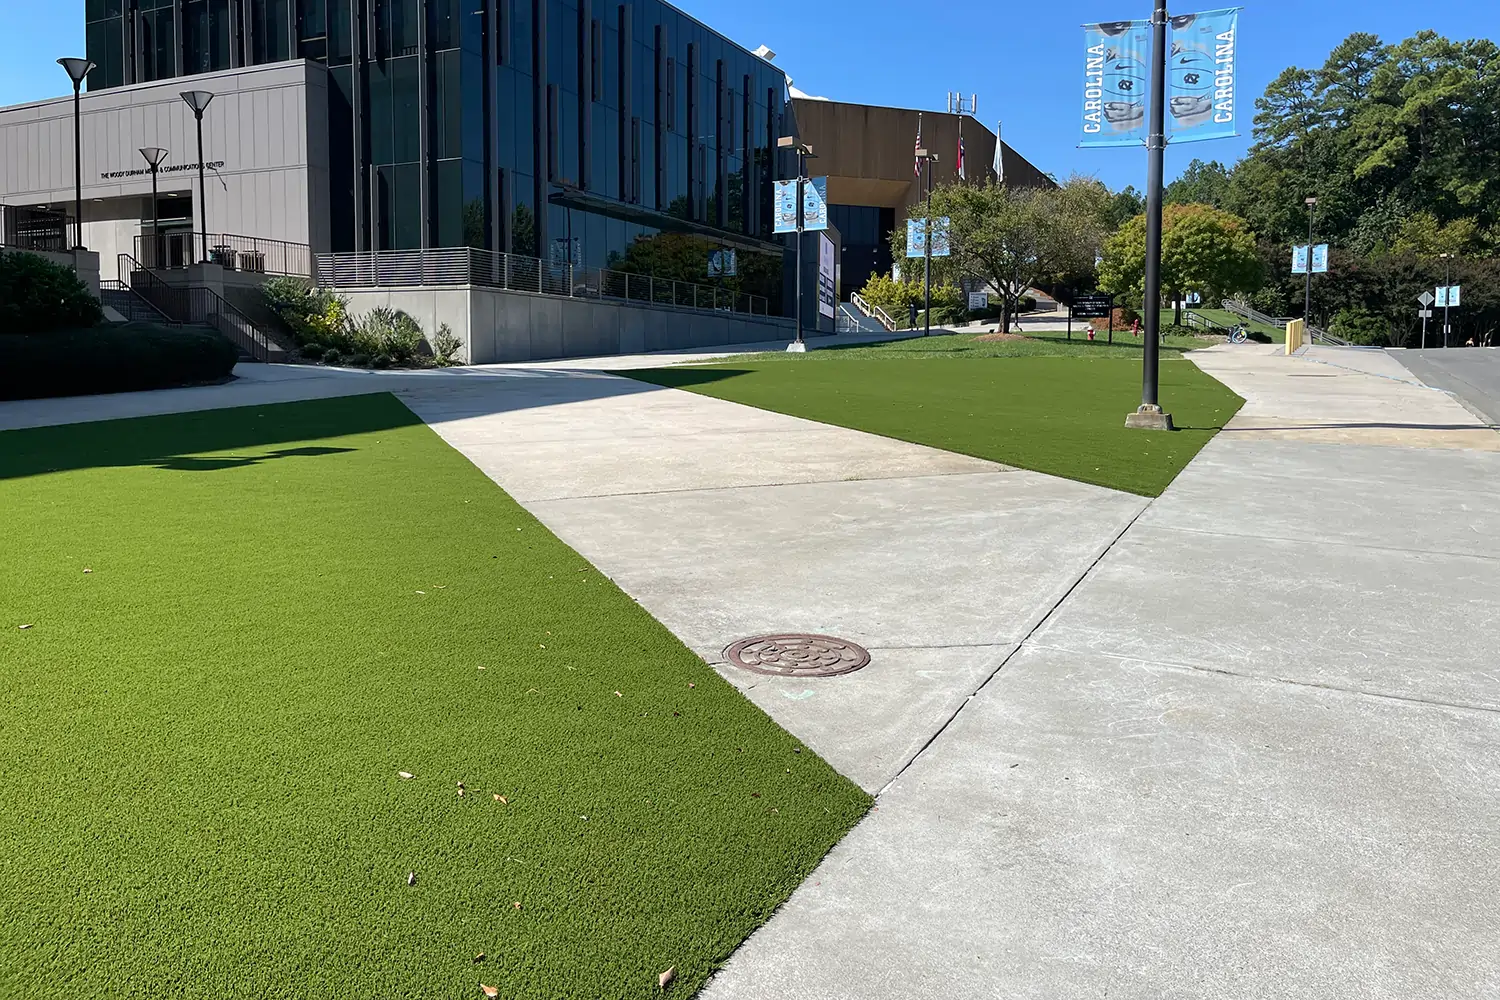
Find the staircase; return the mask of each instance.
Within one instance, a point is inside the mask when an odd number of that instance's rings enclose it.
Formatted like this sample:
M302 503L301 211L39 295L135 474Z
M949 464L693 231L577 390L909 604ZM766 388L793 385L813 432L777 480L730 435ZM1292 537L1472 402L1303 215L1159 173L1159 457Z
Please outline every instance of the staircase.
M147 322L162 325L179 325L142 297L123 281L113 280L105 280L100 282L101 302L102 306L112 309L128 322Z
M157 312L150 320L160 322L164 316L170 323L202 326L223 336L238 348L242 359L248 361L283 361L286 356L284 349L244 313L211 289L199 286L176 285L166 281L128 254L119 254L119 273L129 277L126 286L131 294Z
M837 328L838 332L862 333L882 333L887 332L885 327L877 320L863 313L850 302L841 302L838 307Z

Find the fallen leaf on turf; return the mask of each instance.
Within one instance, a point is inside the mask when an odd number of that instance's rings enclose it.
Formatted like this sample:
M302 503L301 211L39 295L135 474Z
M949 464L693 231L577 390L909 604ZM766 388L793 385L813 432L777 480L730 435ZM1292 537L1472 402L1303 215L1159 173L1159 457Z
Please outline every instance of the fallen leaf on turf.
M521 902L517 901L513 903L513 908L517 910L521 910L522 906Z
M508 804L508 799L504 795L496 794L493 797L494 801L498 802L502 804Z
M691 682L688 684L689 688L695 688L696 684Z
M458 797L463 797L465 794L465 790L460 787L457 791Z
M34 627L33 624L23 624L19 626L19 630L24 630L29 629Z
M485 961L486 955L484 952L480 952L475 956L473 961L477 963Z
M676 974L675 965L660 974L658 978L659 989L666 990L675 978Z
M408 886L414 886L416 883L416 877L414 872L409 872L407 878L407 882Z
M83 571L84 574L90 574L92 573L92 569L90 568L84 568Z
M481 982L479 985L481 990L486 997L493 998L497 997L499 993L499 989L496 987L486 985Z
M465 784L462 780L457 782L457 788L461 789L465 788Z
M402 779L410 779L414 778L414 774L406 771L399 771L398 776Z
M616 690L614 693L616 697L623 697L622 693L620 691Z
M482 670L485 668L481 667L478 669Z
M426 591L418 590L414 593L421 595L425 595Z

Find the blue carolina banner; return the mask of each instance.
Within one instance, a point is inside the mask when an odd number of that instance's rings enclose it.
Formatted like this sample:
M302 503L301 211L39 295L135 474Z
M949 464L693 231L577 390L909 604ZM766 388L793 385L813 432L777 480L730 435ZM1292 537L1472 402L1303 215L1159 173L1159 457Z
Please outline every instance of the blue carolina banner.
M1168 133L1172 142L1195 141L1230 137L1238 134L1236 98L1237 28L1239 7L1173 16L1170 23L1171 54L1168 78Z
M1307 274L1309 269L1309 255L1310 247L1306 245L1294 245L1292 255L1292 274Z
M797 200L797 180L778 180L774 182L774 234L796 232L798 211Z
M1144 143L1147 135L1147 106L1150 70L1150 23L1146 21L1118 21L1084 25L1085 41L1084 99L1081 124L1082 138L1079 145L1085 147L1130 145Z
M925 220L920 218L907 219L906 228L906 258L920 258L925 256L926 250L926 243Z
M811 178L804 184L803 199L803 228L808 231L827 230L829 223L827 197L827 177L822 177Z
M1311 247L1311 269L1313 273L1326 273L1328 269L1328 256L1329 248L1327 244L1318 244Z
M933 222L931 237L931 256L936 257L947 256L951 255L950 226L950 217L937 217Z

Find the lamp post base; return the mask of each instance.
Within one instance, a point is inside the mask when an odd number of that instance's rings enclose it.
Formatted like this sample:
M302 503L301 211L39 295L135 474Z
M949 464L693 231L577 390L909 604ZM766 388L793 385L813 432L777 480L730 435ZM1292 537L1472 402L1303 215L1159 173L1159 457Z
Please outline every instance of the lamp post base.
M1136 411L1127 415L1125 423L1126 428L1170 431L1175 429L1173 425L1171 415L1162 411L1159 405L1143 404Z
M792 342L786 347L786 352L791 353L805 353L807 350L807 345L803 342Z

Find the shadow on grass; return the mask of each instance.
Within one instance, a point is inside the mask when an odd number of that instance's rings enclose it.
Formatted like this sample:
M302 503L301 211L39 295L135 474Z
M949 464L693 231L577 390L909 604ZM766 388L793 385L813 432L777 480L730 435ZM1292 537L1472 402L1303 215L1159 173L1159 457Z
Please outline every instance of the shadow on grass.
M276 445L379 431L422 424L421 420L396 398L384 393L87 423L42 427L0 433L0 480L97 467L145 466L174 471L215 471L288 458L330 456L355 450L336 446L300 446L249 455L220 455L207 453L272 448Z
M357 449L337 447L303 447L277 450L264 455L241 457L237 456L201 457L186 455L173 456L156 463L155 468L174 471L217 471L261 464L270 460L293 457L311 457L352 452Z
M618 374L666 388L683 388L720 382L739 376L752 374L752 370L740 369L685 367L631 370L622 371Z

